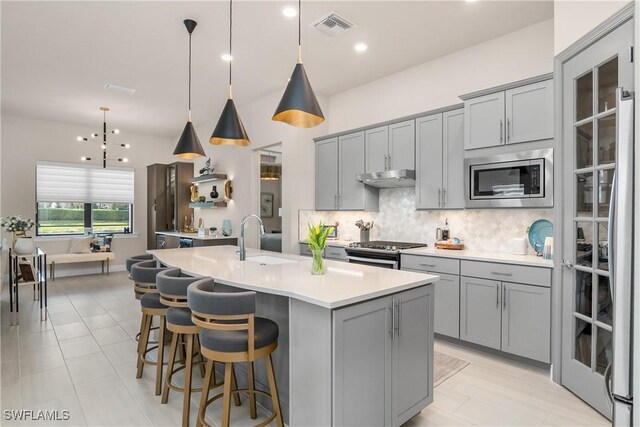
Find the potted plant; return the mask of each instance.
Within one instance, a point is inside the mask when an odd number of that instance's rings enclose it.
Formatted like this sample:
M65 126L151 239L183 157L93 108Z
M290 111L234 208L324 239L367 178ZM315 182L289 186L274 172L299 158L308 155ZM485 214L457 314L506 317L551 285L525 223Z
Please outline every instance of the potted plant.
M23 219L21 215L11 216L0 218L2 228L6 231L12 233L12 247L13 251L20 255L32 253L35 248L32 238L26 235L27 231L33 227L34 223L32 219Z
M318 224L314 225L309 222L308 225L308 243L309 247L312 252L312 265L311 274L316 275L320 275L324 274L324 266L323 253L326 246L326 242L327 236L333 232L334 227L332 226L327 227L321 222Z

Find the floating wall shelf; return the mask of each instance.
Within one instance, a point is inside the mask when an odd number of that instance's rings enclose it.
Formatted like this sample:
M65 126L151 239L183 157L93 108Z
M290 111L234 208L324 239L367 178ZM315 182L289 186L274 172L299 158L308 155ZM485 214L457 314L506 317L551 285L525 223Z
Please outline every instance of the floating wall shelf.
M193 202L189 203L189 207L192 208L218 208L227 207L227 202L225 201L217 201L215 202L211 201L208 201L204 202Z
M192 183L197 184L208 182L219 181L225 181L228 179L227 174L214 173L214 174L203 175L195 177L194 176L191 180Z

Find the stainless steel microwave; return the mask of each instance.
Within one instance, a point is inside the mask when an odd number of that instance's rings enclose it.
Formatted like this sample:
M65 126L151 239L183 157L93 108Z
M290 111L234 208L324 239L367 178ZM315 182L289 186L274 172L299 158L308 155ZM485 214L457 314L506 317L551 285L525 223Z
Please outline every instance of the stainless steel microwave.
M526 151L493 156L469 158L465 159L465 206L469 208L517 207L553 207L553 149L541 149L543 150Z

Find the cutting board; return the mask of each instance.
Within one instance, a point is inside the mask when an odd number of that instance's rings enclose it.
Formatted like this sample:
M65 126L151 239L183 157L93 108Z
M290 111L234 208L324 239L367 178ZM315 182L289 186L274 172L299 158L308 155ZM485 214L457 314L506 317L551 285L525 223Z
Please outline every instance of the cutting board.
M436 242L435 244L435 248L440 249L457 250L461 250L465 248L464 243L454 244L456 243L451 243L444 241L442 242Z

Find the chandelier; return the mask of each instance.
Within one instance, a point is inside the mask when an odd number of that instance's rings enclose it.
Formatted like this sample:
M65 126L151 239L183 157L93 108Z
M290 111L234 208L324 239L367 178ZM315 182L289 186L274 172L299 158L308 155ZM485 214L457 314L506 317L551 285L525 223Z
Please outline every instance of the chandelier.
M100 109L103 113L103 122L101 146L102 154L102 167L106 169L108 161L114 161L126 163L129 159L127 157L109 158L107 151L109 146L118 146L126 149L130 148L130 144L107 142L107 134L106 113L111 110L107 107L100 107ZM89 136L97 142L100 142L99 133L93 133ZM87 156L81 156L81 162L90 161L93 159ZM86 137L78 136L77 141L81 142L90 140ZM113 135L119 134L119 129L112 129L109 133Z

